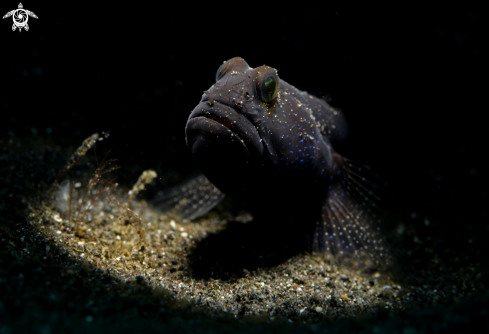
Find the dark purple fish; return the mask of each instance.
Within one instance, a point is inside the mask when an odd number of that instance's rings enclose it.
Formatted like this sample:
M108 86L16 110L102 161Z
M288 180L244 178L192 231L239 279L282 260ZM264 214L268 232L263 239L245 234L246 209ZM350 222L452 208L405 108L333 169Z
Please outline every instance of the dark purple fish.
M298 240L307 239L312 250L333 254L337 258L353 254L370 259L374 265L385 265L388 257L373 214L377 199L373 191L376 184L366 168L350 161L335 152L334 145L345 141L348 134L348 127L342 111L332 107L325 101L299 90L278 77L276 70L268 66L252 68L241 58L237 57L224 63L217 71L215 84L204 92L201 101L191 113L186 128L186 140L195 162L204 175L194 180L200 188L190 187L193 192L186 208L186 216L191 219L206 212L222 199L221 193L246 203L254 217L260 217L261 224L277 229L287 229L294 232Z

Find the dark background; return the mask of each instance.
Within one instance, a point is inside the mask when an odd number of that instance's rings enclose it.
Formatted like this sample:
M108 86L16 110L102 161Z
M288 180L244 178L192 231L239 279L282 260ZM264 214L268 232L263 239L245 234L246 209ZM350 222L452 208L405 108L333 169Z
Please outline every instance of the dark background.
M184 141L184 129L188 115L199 101L202 93L213 84L216 70L223 61L236 56L242 57L253 67L267 64L277 69L280 77L298 88L330 99L332 105L345 111L351 126L352 140L339 152L351 159L368 165L390 184L392 209L404 220L416 228L420 237L438 237L448 247L467 253L467 261L481 261L489 228L487 221L487 123L483 120L487 113L487 13L477 1L442 2L410 1L367 2L351 1L322 2L321 7L308 5L288 7L279 2L256 4L242 2L226 5L155 2L138 2L108 5L84 2L55 3L23 1L24 9L32 10L40 19L29 18L30 31L11 32L12 18L1 20L0 130L21 136L49 136L57 143L76 146L93 132L110 131L111 137L104 144L111 148L123 169L122 182L133 183L144 169L152 168L161 174L171 170L176 172L176 178L159 180L161 187L195 171ZM2 15L18 6L17 2L3 1L0 10Z
M177 170L183 175L194 169L184 139L184 128L188 115L199 101L203 91L213 84L216 70L223 61L240 55L253 67L266 64L278 69L280 77L299 88L331 99L331 104L342 109L349 118L352 136L348 145L340 150L347 157L370 166L389 183L396 197L394 202L404 207L407 215L415 213L422 223L425 216L436 225L435 233L446 233L457 238L469 223L487 233L485 210L487 195L485 113L487 46L487 15L475 1L452 2L398 1L367 3L352 1L323 2L321 9L311 5L288 7L278 3L255 5L242 3L228 6L137 2L126 4L24 2L24 8L33 11L40 19L29 18L30 31L11 32L12 18L1 20L0 38L2 47L0 103L1 129L27 135L38 133L76 144L94 132L111 131L110 145L122 166L134 166L127 176L129 184L134 182L142 169ZM1 10L6 12L17 7L17 3L4 2Z

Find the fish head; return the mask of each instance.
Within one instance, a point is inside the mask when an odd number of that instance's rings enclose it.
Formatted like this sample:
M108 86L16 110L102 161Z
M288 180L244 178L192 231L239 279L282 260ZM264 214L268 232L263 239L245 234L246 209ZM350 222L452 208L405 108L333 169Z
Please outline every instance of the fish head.
M265 65L252 69L242 58L236 57L222 64L216 73L216 83L204 93L200 102L191 113L186 126L186 140L196 164L212 183L225 193L233 197L243 199L266 197L271 196L266 192L277 194L283 188L282 193L296 185L304 184L324 179L324 166L331 161L331 154L328 143L324 141L317 126L311 109L301 92L278 77L277 70Z

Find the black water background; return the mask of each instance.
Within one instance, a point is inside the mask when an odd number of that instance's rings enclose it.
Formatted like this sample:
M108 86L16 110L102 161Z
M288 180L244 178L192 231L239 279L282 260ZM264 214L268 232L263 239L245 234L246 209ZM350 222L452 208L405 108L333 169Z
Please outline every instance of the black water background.
M70 3L65 2L56 4L25 2L23 7L36 13L39 19L29 18L30 31L11 32L9 19L2 20L0 28L1 53L0 128L2 132L11 131L22 137L40 134L52 136L56 141L76 145L93 132L111 131L109 146L125 170L121 175L122 182L133 183L144 169L152 168L161 174L171 170L175 177L160 181L148 194L193 172L194 168L184 141L184 128L188 115L198 102L203 91L213 83L215 72L222 61L240 55L253 67L266 64L278 69L280 77L299 88L331 99L331 104L344 110L351 124L352 140L339 151L349 158L369 165L390 184L393 194L394 210L416 227L420 235L440 237L450 247L478 254L488 233L487 212L486 133L487 55L486 47L487 15L476 2L412 2L391 1L376 4L345 1L324 3L322 8L296 5L292 8L275 2L268 9L245 3L227 7L208 4L201 5L134 2L130 4ZM16 4L1 3L3 12L16 8Z

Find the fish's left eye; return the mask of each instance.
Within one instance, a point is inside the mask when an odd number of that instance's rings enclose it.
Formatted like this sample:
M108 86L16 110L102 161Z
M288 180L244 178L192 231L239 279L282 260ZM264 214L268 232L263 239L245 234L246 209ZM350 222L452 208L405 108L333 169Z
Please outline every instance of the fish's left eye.
M278 77L275 71L268 71L262 75L259 89L259 93L262 101L268 103L272 102L276 98L278 91L279 82L278 81Z
M216 77L215 78L216 82L222 77L223 67L230 61L224 61L219 67L216 73Z

